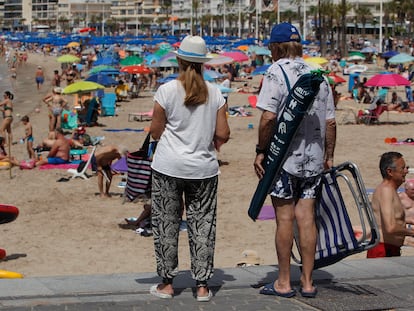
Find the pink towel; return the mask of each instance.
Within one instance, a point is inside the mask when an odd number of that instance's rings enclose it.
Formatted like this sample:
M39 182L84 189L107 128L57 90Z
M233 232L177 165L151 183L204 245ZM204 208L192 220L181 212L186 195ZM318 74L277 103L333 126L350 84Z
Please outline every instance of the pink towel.
M63 164L46 164L39 166L40 171L41 170L54 169L68 169L72 168L76 169L79 165L80 164L70 163L67 163Z

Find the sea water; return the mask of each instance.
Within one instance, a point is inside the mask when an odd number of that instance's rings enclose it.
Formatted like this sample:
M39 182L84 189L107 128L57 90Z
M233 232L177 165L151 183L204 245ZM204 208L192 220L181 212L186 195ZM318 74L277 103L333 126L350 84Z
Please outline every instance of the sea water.
M2 102L4 92L9 91L14 95L13 104L13 114L14 120L13 125L17 124L21 117L32 112L39 104L39 100L34 100L34 98L38 98L38 91L35 84L35 73L36 67L30 64L23 64L21 68L18 68L17 77L16 79L11 78L11 74L7 64L6 64L4 60L0 60L0 99Z

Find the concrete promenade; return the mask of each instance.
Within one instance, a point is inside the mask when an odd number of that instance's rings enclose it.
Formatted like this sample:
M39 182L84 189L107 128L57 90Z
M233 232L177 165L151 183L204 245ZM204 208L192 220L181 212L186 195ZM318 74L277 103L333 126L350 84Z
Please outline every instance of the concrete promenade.
M255 310L379 310L414 310L414 257L408 257L377 259L345 260L314 272L315 283L318 287L318 296L314 299L306 299L297 294L295 298L289 299L259 294L259 287L277 278L277 266L261 266L241 268L216 269L214 277L209 284L215 295L209 303L198 303L194 297L194 284L189 271L183 271L174 281L176 291L173 299L164 300L149 295L150 286L159 282L160 278L154 273L97 275L87 276L30 277L21 279L0 279L0 310L24 311L22 310L43 311L78 310L85 311L98 310L102 311L175 310L218 310L222 311ZM298 288L300 271L297 266L293 266L293 285Z

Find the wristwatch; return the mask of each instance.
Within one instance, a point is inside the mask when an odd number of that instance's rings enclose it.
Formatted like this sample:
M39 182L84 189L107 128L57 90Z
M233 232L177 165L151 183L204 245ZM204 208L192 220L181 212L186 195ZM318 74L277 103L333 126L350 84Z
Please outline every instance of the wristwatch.
M265 149L261 149L258 144L257 146L256 144L256 152L257 156L259 154L265 154L266 152L266 150Z

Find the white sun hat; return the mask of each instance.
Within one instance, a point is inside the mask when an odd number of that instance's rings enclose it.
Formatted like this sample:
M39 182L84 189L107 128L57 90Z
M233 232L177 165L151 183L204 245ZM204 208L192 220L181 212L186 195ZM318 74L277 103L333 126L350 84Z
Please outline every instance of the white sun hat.
M192 36L190 35L185 37L182 41L178 50L174 52L176 56L182 59L190 62L199 63L203 63L211 60L211 57L207 57L207 49L205 41L199 36Z

